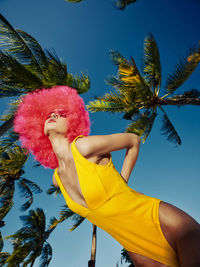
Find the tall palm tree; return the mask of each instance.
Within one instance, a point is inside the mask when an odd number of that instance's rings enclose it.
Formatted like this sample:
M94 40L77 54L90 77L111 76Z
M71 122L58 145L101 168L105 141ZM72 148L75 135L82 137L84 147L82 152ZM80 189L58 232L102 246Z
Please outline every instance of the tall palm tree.
M161 66L158 46L152 34L149 34L146 38L144 44L144 54L142 70L142 75L139 70L133 58L129 61L119 53L112 50L110 54L114 64L118 66L118 72L116 77L114 76L107 80L109 85L113 86L115 88L115 92L106 93L104 97L97 97L95 101L90 101L86 107L92 112L97 112L102 111L114 113L119 112L124 113L123 118L131 121L125 132L132 132L142 136L143 143L145 141L151 131L151 130L159 109L162 113L162 122L161 133L170 141L180 145L181 143L181 139L167 115L164 106L169 105L183 106L184 105L200 105L200 91L193 89L188 90L181 94L174 95L174 93L190 76L198 65L200 60L200 46L197 47L190 50L188 54L180 59L175 68L174 73L168 75L162 95L160 95L161 87Z
M116 8L120 10L124 10L126 7L128 5L136 2L138 0L118 0L114 1L114 4ZM73 3L78 3L84 1L82 0L65 0L65 1Z
M32 267L36 259L36 258L40 257L40 267L48 266L52 258L52 249L50 245L47 241L50 235L55 228L56 227L48 227L46 231L46 218L44 212L40 207L35 210L30 210L28 215L24 216L20 216L24 226L20 229L14 234L3 238L6 239L12 239L13 253L7 258L6 263L6 267L12 267L17 266L17 264L23 263L23 267L27 266L28 264ZM49 221L51 225L57 219L53 218Z
M15 145L12 149L10 148L2 152L0 149L0 223L2 227L5 224L2 220L10 210L13 205L13 199L15 187L16 182L20 190L21 195L28 200L21 206L21 210L24 211L28 209L31 205L33 201L33 193L41 193L42 191L38 185L31 181L21 176L25 174L24 173L23 167L27 159L28 155L26 150L19 147L19 146Z
M69 230L71 231L75 230L85 219L85 218L75 213L71 210L70 211L69 207L65 204L60 212L60 218L54 221L54 222L52 225L52 227L56 227L59 223L61 223L66 220L70 218L71 218L74 223L71 229ZM91 256L89 261L88 262L88 267L95 267L96 254L97 240L96 242L97 236L97 226L93 225L92 241L91 252ZM61 192L59 188L52 185L50 186L52 187L47 190L47 194L52 195L50 194L54 194L58 195L62 193Z
M42 88L50 88L56 85L67 85L76 89L79 94L85 93L89 90L90 84L89 77L83 73L73 76L72 74L68 73L66 64L60 60L54 51L43 50L37 40L24 31L18 29L14 29L10 23L0 13L0 97L20 96L29 92ZM12 108L7 116L4 116L1 120L5 121L0 128L0 137L11 128L13 124L14 112L16 109L20 100L14 102Z

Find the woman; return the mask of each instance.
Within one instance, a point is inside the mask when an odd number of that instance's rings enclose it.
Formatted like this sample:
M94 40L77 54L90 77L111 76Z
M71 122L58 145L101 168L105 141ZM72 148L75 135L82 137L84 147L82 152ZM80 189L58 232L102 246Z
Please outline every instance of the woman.
M121 133L105 135L88 136L90 129L89 113L85 110L83 100L74 89L64 86L58 86L50 89L43 89L25 96L20 105L15 117L15 131L19 133L22 145L31 151L37 160L46 167L56 168L53 178L53 185L59 186L68 206L75 212L86 218L94 224L106 231L122 244L127 251L135 266L154 267L200 267L200 225L189 215L174 206L155 198L143 195L130 188L127 183L138 156L140 139L137 135L129 133ZM122 149L127 149L121 173L117 172L113 163L110 152Z

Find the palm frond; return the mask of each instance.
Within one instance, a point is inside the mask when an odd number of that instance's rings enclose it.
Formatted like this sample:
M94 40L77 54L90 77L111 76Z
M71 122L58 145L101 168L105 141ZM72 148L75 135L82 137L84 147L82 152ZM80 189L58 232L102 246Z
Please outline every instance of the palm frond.
M61 195L61 191L59 187L55 187L54 185L50 185L52 186L47 190L47 194L49 195L53 194L57 195Z
M32 248L33 247L32 251L29 251L29 253L26 258L27 259L23 261L23 267L27 267L29 263L30 264L33 265L37 257L39 257L41 255L43 247L41 244L32 244Z
M16 31L24 41L27 45L36 59L39 65L42 70L48 67L48 61L44 51L40 45L37 40L27 33L19 29L16 30Z
M118 75L119 79L121 79L123 83L123 86L119 87L118 89L123 95L128 97L133 105L137 103L139 103L139 107L144 102L148 103L147 102L148 99L151 103L151 100L153 95L152 92L141 75L133 59L134 58L131 58L132 62L132 64L129 62L120 64L118 70Z
M114 4L116 8L123 11L127 6L136 2L136 0L116 0Z
M20 246L16 247L10 256L7 258L6 263L7 264L6 267L12 267L20 265L28 255L32 249L32 245L31 243L27 243L22 246Z
M21 99L16 99L18 100L14 100L10 102L9 103L9 107L5 112L5 114L1 115L0 120L1 121L6 121L12 118L14 118L14 115L21 101ZM11 134L14 135L14 133Z
M6 252L0 252L0 266L7 266L5 265L7 260L10 255L10 253ZM16 267L19 267L19 265L16 265Z
M73 217L75 213L70 209L68 209L70 208L66 205L65 204L60 212L60 218L58 219L54 219L51 224L49 228L52 229L53 229L60 223L61 223L66 220Z
M77 90L78 94L80 94L84 93L88 91L90 87L90 81L89 76L83 73L82 73L79 75L73 75L68 73L67 80L67 85Z
M22 181L27 184L27 185L33 193L41 193L42 191L42 189L35 183L25 178L23 178L19 180Z
M190 89L192 90L185 91L182 96L189 98L199 98L200 96L200 91L196 89Z
M138 108L133 106L133 107L129 109L131 110L126 111L123 116L123 119L130 120L134 120L135 117L139 115L139 109Z
M0 251L2 251L4 245L2 235L0 231Z
M139 120L134 121L130 124L128 126L126 130L126 132L131 132L136 134L140 136L144 144L147 138L150 133L153 126L153 124L157 114L153 111L154 112L146 112L140 115L141 116L137 119Z
M52 248L49 243L46 243L43 248L41 255L40 262L40 267L44 267L48 266L52 258Z
M200 48L195 48L197 49L190 49L188 54L184 57L179 59L179 61L176 65L175 67L175 71L170 75L167 78L167 80L165 88L166 88L166 92L171 93L172 93L184 83L190 76L198 65L200 60Z
M0 86L1 92L0 90L0 95L1 99L3 97L18 96L28 92L30 92L36 89L36 88L40 88L44 86L44 85L39 77L29 70L29 68L19 62L13 57L9 55L2 52L0 52Z
M122 105L117 104L113 103L111 103L101 100L95 100L93 101L89 101L89 104L86 105L86 108L93 113L93 112L97 112L101 111L113 113L118 112L123 112L124 110L124 106Z
M15 132L11 130L9 130L4 136L0 138L0 153L2 153L10 147L14 146L18 140L19 139L19 135Z
M165 111L162 108L163 114L164 112L162 119L162 123L161 132L167 139L167 140L176 144L181 145L181 139L174 127L170 120L169 119Z
M122 88L124 85L124 83L118 76L112 75L108 77L105 81L107 84L115 88Z
M114 65L118 66L122 63L127 63L127 62L126 58L123 57L120 52L112 50L110 50L109 53L110 58L112 61Z
M25 226L31 228L35 229L33 230L39 233L44 232L45 230L46 218L43 209L39 208L36 208L36 210L30 210L28 215L19 216Z
M16 145L11 148L8 148L5 153L7 154L7 158L0 156L0 161L2 170L5 174L7 172L10 176L10 177L12 176L14 180L17 180L24 172L22 169L28 157L26 153L26 149L22 148L17 145Z
M33 202L33 196L32 192L28 186L24 181L20 179L18 183L18 188L19 186L20 192L22 197L28 198L28 200L21 206L20 210L23 211L27 210L31 205Z
M30 65L37 70L40 70L40 66L37 60L29 47L22 37L20 35L5 18L1 13L0 16L0 46L3 51L13 57L17 60L23 64L25 64Z
M54 217L53 216L50 220L50 224L47 231L46 232L50 234L56 227L58 223L58 220Z
M126 250L123 248L121 251L121 264L124 260L125 263L131 263L131 264L127 266L130 267L134 267L134 265L131 260Z
M143 68L143 72L145 76L145 79L150 87L154 87L152 88L155 89L159 86L160 88L161 84L161 68L159 50L157 44L152 34L148 34L150 35L145 38L144 51Z
M6 216L13 206L13 202L14 190L14 183L12 187L10 185L10 190L5 193L4 194L0 199L0 221L2 221L2 219Z
M77 214L74 214L72 218L72 219L74 223L72 227L71 229L70 227L70 231L72 231L76 229L85 219L85 217L83 217Z
M56 50L48 51L50 50L46 50L47 57L48 63L48 68L46 68L43 72L43 76L42 80L44 84L44 87L49 88L56 85L66 85L67 83L67 67L65 63L62 63L55 51Z

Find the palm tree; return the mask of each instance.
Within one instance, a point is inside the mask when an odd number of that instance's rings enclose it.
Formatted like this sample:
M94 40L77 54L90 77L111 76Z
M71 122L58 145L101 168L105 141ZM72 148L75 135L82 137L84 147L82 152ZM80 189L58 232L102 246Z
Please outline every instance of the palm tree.
M134 267L134 265L131 260L126 250L123 248L121 252L121 264L122 262L129 263L131 264L126 267Z
M56 85L67 85L76 89L79 94L85 93L89 90L90 84L89 77L83 73L73 76L72 74L68 73L66 64L60 61L55 51L50 52L49 50L44 51L41 47L37 40L24 31L18 29L14 29L10 23L0 14L0 97L20 96L29 92L42 88L50 88ZM5 121L0 128L0 137L11 128L13 124L14 112L16 109L20 100L20 99L12 103L12 107L8 114L2 117L1 120ZM17 135L13 141L16 141Z
M28 155L26 150L19 147L19 146L15 145L12 149L10 148L2 152L0 149L0 208L0 223L2 227L5 224L2 220L10 210L13 205L13 199L15 187L16 182L20 190L21 195L28 200L21 206L21 210L24 211L28 209L31 205L33 201L33 193L41 193L42 191L38 185L31 181L25 178L21 178L24 173L23 167L27 159Z
M114 1L114 4L116 8L120 10L124 10L126 7L128 5L136 2L138 0L116 0L118 1ZM78 3L84 1L82 0L65 0L65 1L73 3Z
M75 213L71 210L70 211L69 207L65 204L60 212L60 218L54 221L54 222L51 227L55 227L60 223L70 218L71 218L74 223L71 229L69 230L71 231L75 230L85 219L85 218ZM92 241L91 254L90 260L88 262L88 267L95 267L96 253L97 241L96 243L97 233L97 226L93 225ZM52 187L47 190L47 194L52 195L50 194L54 194L56 195L61 194L61 192L59 188L52 185L50 186Z
M17 264L23 263L23 267L27 266L28 264L32 267L37 257L40 257L40 267L48 266L52 258L52 248L47 240L52 232L56 227L48 227L46 231L46 218L44 212L40 207L35 210L30 210L28 215L24 216L20 216L24 226L20 229L14 234L3 238L6 239L12 239L13 249L13 253L7 258L6 262L6 266L9 267L17 266ZM56 219L52 218L49 223L52 225Z
M4 246L3 239L0 231L0 266L4 266L7 259L10 255L8 252L2 252L3 246ZM17 265L16 267L18 267Z
M107 80L108 84L114 87L116 91L114 92L107 93L102 97L97 97L95 101L90 101L86 107L92 112L104 111L114 113L119 112L124 113L123 118L132 121L127 127L126 132L132 132L142 136L143 143L145 141L151 131L154 122L157 115L158 109L162 112L162 122L161 133L170 141L180 145L181 143L181 139L167 115L164 106L169 105L183 106L184 105L200 105L200 92L196 89L191 89L184 92L184 93L171 96L191 75L199 63L200 59L200 46L196 48L191 49L186 57L181 58L175 68L175 71L167 77L166 84L163 91L165 93L160 97L161 85L161 67L158 47L152 34L150 34L145 38L144 49L144 56L142 70L142 75L139 71L133 58L129 61L119 53L112 50L110 54L114 64L118 66L118 73L116 77L114 76Z

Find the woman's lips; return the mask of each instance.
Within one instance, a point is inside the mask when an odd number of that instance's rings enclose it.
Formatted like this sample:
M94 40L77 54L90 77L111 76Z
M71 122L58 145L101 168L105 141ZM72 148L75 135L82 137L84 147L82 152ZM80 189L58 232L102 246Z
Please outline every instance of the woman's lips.
M52 119L51 119L47 122L49 123L54 122L55 124L56 121Z

